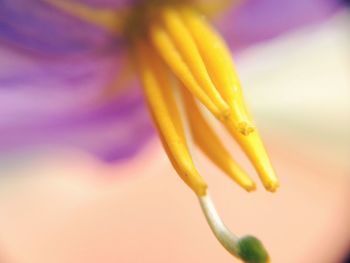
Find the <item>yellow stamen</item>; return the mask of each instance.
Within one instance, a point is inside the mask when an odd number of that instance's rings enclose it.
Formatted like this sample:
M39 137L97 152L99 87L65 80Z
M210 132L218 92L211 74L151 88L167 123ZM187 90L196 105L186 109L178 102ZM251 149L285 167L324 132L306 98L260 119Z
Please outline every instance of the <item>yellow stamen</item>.
M178 51L174 46L169 36L166 31L157 25L153 24L154 25L150 25L150 37L153 44L162 58L166 61L168 65L174 73L195 96L218 118L221 118L222 114L206 93L202 89L194 78L188 67L182 59Z
M253 122L245 104L239 80L231 58L231 53L222 39L201 16L192 9L181 7L171 7L161 6L158 12L153 12L159 16L144 22L142 17L149 19L151 16L141 16L137 23L136 28L143 26L143 21L146 29L139 32L147 32L154 49L140 40L144 35L135 38L137 43L143 43L137 45L138 63L144 84L146 96L165 147L172 162L180 175L191 188L199 195L205 194L206 185L195 169L188 150L184 133L170 87L170 81L166 76L167 72L159 57L163 58L175 75L194 96L207 107L210 112L223 123L240 145L255 167L261 178L266 189L270 191L275 191L279 185L258 132L254 131ZM229 172L230 160L228 153L221 143L196 110L197 105L193 104L189 116L195 139L204 152L222 169L232 176L246 189L252 188L252 183L245 176L235 165L235 172ZM124 32L126 18L133 11L127 10L118 11L107 9L98 9L86 6L75 2L54 0L45 0L49 3L71 14L114 33ZM145 10L154 10L151 1ZM136 15L144 9L137 9ZM201 129L197 127L205 127L210 129Z
M229 105L233 116L230 119L242 134L248 134L254 131L253 121L250 119L248 114L245 110L243 98L240 83L234 67L230 52L222 38L215 31L205 20L204 18L199 16L195 11L188 8L180 8L179 12L197 45L201 55L210 74L210 76L218 90Z
M152 49L145 43L140 41L136 47L139 70L143 85L145 94L149 107L170 159L178 173L181 177L197 195L202 196L206 194L207 185L197 171L194 165L184 139L182 128L171 89L171 83L167 77L167 73L164 69L164 66Z
M198 82L198 83L204 90L219 109L222 112L229 114L229 107L223 99L209 77L208 73L198 49L196 44L190 33L185 25L176 9L172 8L163 8L161 12L161 17L164 23L166 30L169 34L174 44L179 51L183 59L188 66L194 77Z
M184 89L180 89L183 91L183 96L185 103L186 111L188 118L193 138L195 142L207 156L210 159L219 167L231 178L237 183L241 186L248 191L252 191L256 188L255 184L236 162L232 159L229 153L224 146L221 141L204 118L191 94Z
M266 151L259 135L257 131L254 132L248 136L244 136L237 131L235 127L231 124L226 124L226 127L231 134L239 144L250 160L255 168L260 177L261 181L262 181L264 186L268 191L275 192L279 185L278 180L276 176Z
M158 21L151 23L149 32L153 45L175 74L192 93L205 105L209 108L219 120L221 120L240 145L253 164L259 175L266 189L270 191L275 191L279 185L271 164L259 135L252 125L252 119L243 100L243 96L239 80L234 67L229 50L219 35L192 10L183 8L169 9L162 9L162 16L165 21L166 26L159 25ZM212 99L213 95L208 93L209 89L201 88L207 77L214 84L213 88L218 90L230 107L232 114L227 118L222 118L222 110L218 116L213 111L212 106L206 98ZM224 163L225 153L219 157L215 157L217 163ZM211 146L207 145L202 145L203 151L208 152ZM201 144L206 144L211 140L203 138ZM211 151L218 151L222 152L222 149L216 148L211 148ZM200 121L197 115L196 125L200 126ZM214 159L213 155L217 155L212 153L210 158ZM211 136L209 133L205 136Z
M80 3L67 0L45 0L45 1L62 10L83 20L96 25L114 34L117 34L121 32L122 24L123 21L128 10L121 10L119 7L118 10L112 10L109 8L97 8L88 6Z

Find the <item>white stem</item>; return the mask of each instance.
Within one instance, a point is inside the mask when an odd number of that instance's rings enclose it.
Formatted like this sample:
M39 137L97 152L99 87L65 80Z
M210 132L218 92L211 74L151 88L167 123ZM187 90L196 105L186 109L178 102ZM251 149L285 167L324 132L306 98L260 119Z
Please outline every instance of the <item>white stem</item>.
M203 212L212 231L218 240L226 249L229 252L233 255L237 256L237 245L238 237L233 234L225 225L219 215L210 196L207 193L207 195L199 197L199 201Z

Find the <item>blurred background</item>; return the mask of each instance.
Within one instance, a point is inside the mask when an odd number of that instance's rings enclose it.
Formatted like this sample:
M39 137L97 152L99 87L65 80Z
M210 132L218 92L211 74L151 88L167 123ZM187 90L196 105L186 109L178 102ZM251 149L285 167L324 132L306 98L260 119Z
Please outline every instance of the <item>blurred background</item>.
M230 229L239 235L254 234L264 242L274 263L344 263L350 252L350 161L350 11L343 6L326 19L300 27L241 49L234 56L248 102L261 132L280 181L280 188L275 194L267 193L259 183L256 193L247 194L228 179L200 153L196 153L196 161L208 183L219 212ZM118 162L106 163L83 151L68 147L30 149L2 154L0 160L0 263L83 263L190 262L237 262L221 247L212 234L201 212L196 198L177 176L166 157L158 140L155 135L135 156ZM236 158L251 174L256 175L247 161L223 130L222 135Z

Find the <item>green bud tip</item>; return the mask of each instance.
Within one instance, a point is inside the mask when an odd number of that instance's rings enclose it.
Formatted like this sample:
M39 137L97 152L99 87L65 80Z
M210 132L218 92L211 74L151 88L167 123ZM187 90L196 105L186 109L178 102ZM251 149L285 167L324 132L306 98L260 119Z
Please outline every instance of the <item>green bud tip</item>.
M267 251L259 240L253 236L244 236L238 240L238 255L244 262L249 263L268 263L269 261L269 256Z

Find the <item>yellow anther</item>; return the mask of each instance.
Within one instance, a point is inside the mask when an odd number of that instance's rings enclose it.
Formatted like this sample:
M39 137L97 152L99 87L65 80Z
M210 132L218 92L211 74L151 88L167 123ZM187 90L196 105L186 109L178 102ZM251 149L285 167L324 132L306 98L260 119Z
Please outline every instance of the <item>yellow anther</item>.
M202 58L200 53L194 40L186 26L183 22L181 17L177 9L173 8L163 8L160 15L166 29L174 44L177 49L198 83L208 95L210 98L219 109L223 113L229 115L229 107L225 101L221 96L217 89L212 82Z
M161 9L161 15L164 25L156 21L149 25L149 35L152 43L156 50L187 89L203 103L217 118L221 120L242 148L254 166L267 190L275 191L279 185L273 169L258 132L254 130L251 117L245 105L241 88L229 51L221 37L192 10L183 8L173 9ZM253 183L237 166L232 166L231 158L220 142L202 118L197 114L193 106L188 114L192 122L194 137L200 147L220 168L233 177L237 182L248 190L254 188ZM231 109L231 115L227 118L223 118L222 111L213 100L213 93L209 93L211 88L217 89ZM203 83L208 79L211 85L203 87Z
M263 144L257 130L248 136L245 136L238 132L236 128L229 124L225 124L228 130L238 143L249 159L255 168L266 190L273 192L275 192L279 185L278 180L275 173Z
M253 121L249 116L245 109L240 83L234 67L230 52L220 35L216 33L214 29L205 21L203 17L200 17L198 13L191 9L187 8L180 8L179 12L186 26L190 32L198 47L201 56L209 73L210 77L220 93L230 107L232 116L227 120L233 122L239 132L246 135L254 131Z
M161 27L155 24L151 24L149 29L150 37L154 47L171 69L173 72L196 97L218 118L220 118L221 114L219 110L216 106L208 96L201 88L197 82L194 78L188 67L183 60L180 55L178 51L175 47L167 32Z
M109 8L96 8L79 3L75 1L65 0L45 0L45 1L62 10L72 15L90 23L99 26L104 29L112 33L116 34L121 33L122 23L128 10L118 8L118 10L112 10Z
M242 169L232 158L220 140L210 126L206 121L203 116L195 101L190 93L184 89L181 89L183 94L184 102L192 134L194 141L201 149L207 156L210 159L231 178L238 184L248 191L252 191L256 189L256 185Z
M202 196L206 194L207 185L203 179L198 173L194 165L184 139L184 134L172 92L171 83L167 77L167 72L159 58L152 48L145 43L141 41L136 46L137 55L136 53L137 64L143 84L145 95L151 112L163 142L164 146L167 151L169 158L180 176L198 196Z

